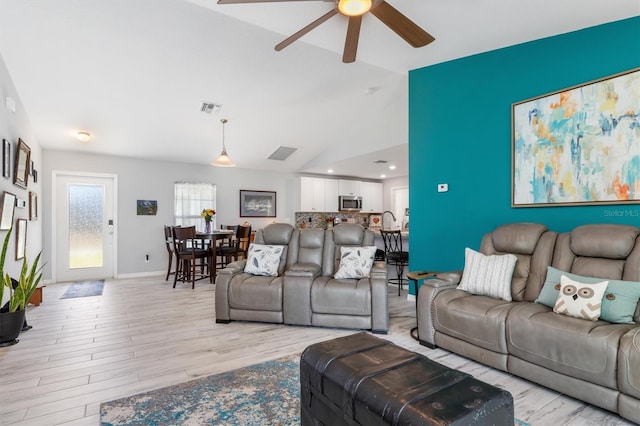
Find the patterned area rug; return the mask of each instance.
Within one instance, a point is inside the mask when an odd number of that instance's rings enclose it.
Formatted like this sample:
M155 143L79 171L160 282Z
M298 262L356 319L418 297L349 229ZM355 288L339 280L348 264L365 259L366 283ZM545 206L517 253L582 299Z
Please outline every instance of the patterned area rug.
M151 425L156 426L199 425L236 425L253 426L276 425L300 425L299 386L299 354L288 357L197 379L181 384L167 387L101 404L100 411L100 424L104 426ZM515 419L515 426L529 426L525 422Z
M70 285L65 292L60 298L61 299L84 297L98 296L102 295L104 286L104 280L97 280L95 281L76 282Z
M194 380L184 383L101 404L100 414L101 426L117 425L233 425L299 425L299 355L287 357Z

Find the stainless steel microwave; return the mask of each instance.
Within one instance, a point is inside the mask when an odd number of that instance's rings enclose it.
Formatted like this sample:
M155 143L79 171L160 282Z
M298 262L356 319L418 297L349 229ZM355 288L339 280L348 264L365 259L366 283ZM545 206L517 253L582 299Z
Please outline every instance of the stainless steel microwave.
M342 211L359 212L362 208L362 197L358 196L339 196L339 210Z

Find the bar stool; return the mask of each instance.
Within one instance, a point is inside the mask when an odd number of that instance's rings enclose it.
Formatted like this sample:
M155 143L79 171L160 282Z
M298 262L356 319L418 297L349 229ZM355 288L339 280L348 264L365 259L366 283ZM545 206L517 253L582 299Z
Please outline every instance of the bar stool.
M409 254L407 251L403 251L401 230L379 230L383 239L385 250L385 257L387 265L394 265L396 268L397 278L389 278L388 282L399 285L398 295L400 296L404 280L403 275L405 266L408 266L409 262Z

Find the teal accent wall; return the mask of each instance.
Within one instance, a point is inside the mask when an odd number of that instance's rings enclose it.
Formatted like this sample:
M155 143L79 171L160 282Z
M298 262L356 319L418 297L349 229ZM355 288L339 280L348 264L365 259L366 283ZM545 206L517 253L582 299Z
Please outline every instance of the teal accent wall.
M511 208L511 107L513 103L632 69L640 66L640 16L624 20L472 56L411 71L409 75L409 192L411 211L410 270L451 270L464 268L464 247L478 249L483 235L501 224L515 222L536 222L545 224L552 230L564 232L584 223L616 223L640 226L640 204L518 208ZM437 193L437 183L449 183L449 192Z

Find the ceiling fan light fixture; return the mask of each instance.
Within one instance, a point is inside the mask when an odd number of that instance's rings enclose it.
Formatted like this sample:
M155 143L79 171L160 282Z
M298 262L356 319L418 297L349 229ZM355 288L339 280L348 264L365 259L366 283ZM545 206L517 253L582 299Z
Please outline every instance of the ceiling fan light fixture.
M338 0L338 9L341 14L348 16L359 16L363 15L368 12L371 8L372 4L372 0Z
M229 156L226 151L224 132L224 127L228 120L226 119L221 119L222 127L222 151L220 155L211 163L213 166L222 167L232 167L236 166Z

